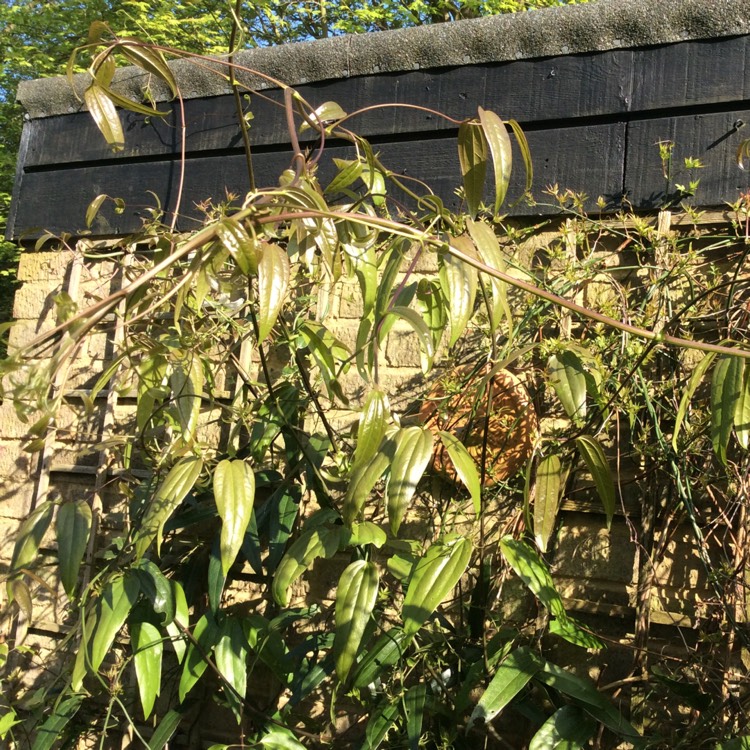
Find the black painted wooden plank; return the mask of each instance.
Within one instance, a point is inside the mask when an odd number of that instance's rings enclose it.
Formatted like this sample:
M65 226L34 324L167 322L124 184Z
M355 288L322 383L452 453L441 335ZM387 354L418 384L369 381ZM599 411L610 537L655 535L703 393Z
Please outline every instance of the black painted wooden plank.
M750 124L750 110L738 110L726 113L650 119L629 124L625 184L627 196L637 208L656 209L672 202L679 197L675 184L687 184L691 178L691 172L685 169L684 158L699 158L706 167L692 171L692 178L700 178L699 188L693 204L703 206L717 206L736 201L740 194L750 189L750 174L738 168L736 161L737 144L750 135L750 127L734 131L733 124L740 119ZM658 144L661 140L674 143L670 170L671 177L668 181L664 175Z
M632 51L613 51L602 53L439 70L386 74L298 86L299 93L315 107L326 101L336 101L348 112L382 103L415 104L461 119L476 116L478 105L495 111L506 119L514 118L525 123L542 123L625 111L629 100ZM180 152L180 134L177 103L172 103L169 121L121 112L126 141L125 150L113 154L85 112L31 121L31 145L24 166L28 167L156 156ZM186 148L189 153L242 147L233 96L186 100ZM430 113L403 107L391 107L367 112L353 119L349 125L359 134L371 138L431 132L454 128L454 124ZM251 142L260 148L289 142L280 91L252 95L248 105L253 114L250 131ZM264 97L271 97L277 104L269 104Z
M653 48L633 50L633 65L634 77L632 111L638 111L665 108L708 105L723 102L740 102L750 98L750 36L693 41Z
M172 209L179 180L179 160L165 160L156 162L113 162L103 165L26 173L22 183L13 235L33 237L44 231L79 233L83 228L87 205L100 193L123 198L127 205L125 212L117 216L107 204L93 229L97 235L119 234L136 231L148 209L156 204L147 190L155 192L164 207ZM558 211L543 192L547 185L555 183L587 193L591 197L590 208L599 194L614 206L618 202L623 182L624 142L625 127L622 123L531 132L528 137L535 164L534 194L541 204L533 208L521 204L511 211L514 215L544 215ZM378 149L385 166L425 181L452 208L459 207L455 189L461 184L455 137L445 137L428 140L382 144ZM243 155L232 155L221 158L199 157L187 161L182 213L194 219L201 216L195 205L208 199L221 200L229 190L241 196L249 188ZM258 185L276 185L281 170L289 165L290 151L257 154L254 159ZM352 154L349 146L330 147L320 167L320 180L324 186L333 175L332 157L345 158ZM508 203L520 195L525 178L521 162L517 158ZM190 228L191 221L181 221L182 228Z

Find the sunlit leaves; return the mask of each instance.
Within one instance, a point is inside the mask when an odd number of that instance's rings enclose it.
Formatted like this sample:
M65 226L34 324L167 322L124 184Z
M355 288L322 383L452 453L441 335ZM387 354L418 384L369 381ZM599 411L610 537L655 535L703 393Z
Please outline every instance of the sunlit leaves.
M610 527L614 513L616 499L615 488L610 468L603 450L599 442L591 436L583 435L576 438L576 446L594 480L595 485L606 514L607 526Z
M228 683L227 697L239 724L242 715L241 702L245 697L247 690L247 660L249 652L249 646L244 623L241 617L233 614L225 617L219 629L219 635L214 650L215 661L222 678Z
M84 100L96 125L113 151L120 151L124 149L125 141L123 129L116 109L111 99L101 86L94 81L84 92Z
M144 718L147 719L153 710L155 699L160 694L163 645L163 640L158 630L153 624L145 621L131 624L130 631L134 662L139 692Z
M89 539L92 522L92 514L90 506L84 501L63 503L59 508L56 523L60 579L67 596L72 599L78 580L78 575L81 564Z
M423 427L413 426L403 428L396 434L394 454L387 490L387 508L391 531L396 535L411 501L416 491L417 485L428 465L432 455L433 439L431 431Z
M504 123L497 114L479 107L478 114L481 126L488 145L492 161L494 176L495 194L494 213L498 214L505 199L510 179L512 162L511 141Z
M464 122L459 126L458 139L458 148L459 160L468 212L471 217L476 217L483 197L486 174L488 145L481 127L476 122Z
M714 353L708 353L700 360L693 370L690 377L687 385L681 397L675 421L672 440L673 447L676 451L678 446L677 439L686 416L691 401L702 381L708 369L716 357Z
M442 255L440 273L440 281L444 297L447 301L450 326L449 346L453 347L465 330L474 311L474 306L478 285L478 273L476 269L454 256L449 251ZM472 256L476 255L473 243L466 237L455 237L450 240L457 248L466 254Z
M456 585L468 565L472 550L471 540L464 537L455 537L433 543L415 565L407 590L402 609L403 613L404 631L407 635L415 635L437 607L450 593Z
M559 457L555 455L550 455L541 460L537 468L534 500L533 525L535 539L537 546L542 552L546 552L548 543L554 530L562 486L563 470Z
M37 556L41 542L51 523L54 507L50 501L45 501L39 505L23 523L20 527L13 551L10 568L12 573L28 567L33 563Z
M242 273L249 275L256 275L258 268L258 260L255 241L250 236L241 223L229 217L225 217L216 224L216 232L221 242L234 259Z
M255 478L252 468L243 460L224 460L219 463L214 472L214 496L222 525L220 546L222 573L226 576L241 547L252 516L255 493Z
M367 624L377 600L379 576L375 563L358 560L349 565L341 575L336 596L335 619L336 628L333 649L337 674L340 681L345 682L359 652L361 641Z
M271 331L277 319L286 297L289 286L291 270L289 259L285 250L275 244L267 243L261 246L257 270L258 274L258 343L263 342Z
M158 554L160 550L162 530L166 522L195 484L201 472L203 465L202 459L195 457L188 457L177 462L169 472L149 503L147 507L135 538L135 553L137 559L141 558L152 542L156 540Z
M579 356L573 350L564 350L550 356L548 363L549 379L567 415L576 421L581 421L586 417L587 411L586 392L586 378L584 366Z
M735 417L735 412L743 391L745 362L738 357L723 357L718 360L714 369L711 388L711 439L714 452L722 463L726 465L727 457L726 453Z
M455 435L445 431L439 431L439 437L449 456L458 476L469 492L476 516L481 513L481 486L479 473L475 462L466 448Z

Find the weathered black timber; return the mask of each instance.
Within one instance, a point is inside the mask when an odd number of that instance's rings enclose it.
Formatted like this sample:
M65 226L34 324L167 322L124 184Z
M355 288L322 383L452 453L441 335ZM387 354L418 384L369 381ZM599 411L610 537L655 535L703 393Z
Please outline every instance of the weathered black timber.
M715 29L716 21L697 0L666 3L662 37L672 43L653 46L633 45L629 29L639 22L637 37L653 43L650 25L659 25L661 12L638 0L604 0L594 5L502 20L503 28L519 36L494 62L486 36L494 21L462 22L435 31L414 29L382 36L384 46L400 56L397 61L365 54L359 68L379 71L325 81L325 56L331 53L331 71L358 72L345 39L291 47L290 56L321 80L308 82L297 72L297 89L314 107L333 99L349 112L381 104L417 104L460 120L476 115L478 105L519 121L527 134L534 162L534 206L522 201L508 210L515 215L547 215L560 211L545 191L552 184L587 194L591 210L617 211L624 205L635 210L652 210L680 198L676 186L700 177L698 204L719 207L748 189L748 176L736 167L735 150L742 139L750 136L750 77L750 35L729 35L736 18L716 38L700 39L703 28ZM135 231L156 201L171 212L175 209L183 143L178 104L163 101L159 106L170 114L163 119L120 113L126 136L125 150L112 154L86 112L69 111L76 104L63 93L61 103L42 109L27 95L32 116L25 126L25 143L7 235L32 238L43 231L80 233L87 205L100 193L124 199L128 207L120 216L106 206L92 229L99 236ZM199 205L244 194L249 188L234 97L198 86L187 76L185 85L205 95L185 99L185 182L180 208L180 226L187 229L201 214ZM460 184L455 138L456 123L429 112L401 107L374 109L352 119L348 126L370 139L388 168L425 181L453 208L459 207L454 191ZM250 132L257 185L275 185L291 156L280 90L267 89L251 95L244 105L253 115ZM434 38L464 43L466 64L409 70L409 51L415 61L456 61L457 50L441 51ZM329 142L318 173L324 186L332 174L332 157L347 157L349 147ZM665 179L658 143L674 142L669 179ZM548 31L555 18L565 43L556 45L534 34ZM602 41L577 43L581 30L590 35L597 19L603 23ZM724 0L726 16L750 9L749 0ZM519 198L524 175L518 159L509 200ZM379 35L369 35L376 41L352 37L352 43L379 52ZM705 166L692 175L684 170L684 157L699 158ZM578 54L529 55L532 50L574 50Z

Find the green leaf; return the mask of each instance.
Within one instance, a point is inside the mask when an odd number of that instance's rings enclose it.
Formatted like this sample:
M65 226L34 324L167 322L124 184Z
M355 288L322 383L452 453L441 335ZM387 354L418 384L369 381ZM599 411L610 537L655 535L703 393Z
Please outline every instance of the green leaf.
M140 699L143 710L144 719L148 719L153 709L156 697L160 694L163 647L163 640L157 628L149 622L140 622L130 624L131 643L133 650L133 657Z
M451 254L450 250L442 255L439 277L442 290L448 306L448 314L450 325L449 347L453 347L467 327L469 321L473 314L478 284L478 270ZM451 244L467 255L476 255L473 245L467 237L455 237L451 239Z
M523 159L526 173L526 177L525 192L530 192L533 181L533 167L529 145L525 135L518 122L511 118L507 123L513 131Z
M215 470L213 483L215 499L219 515L222 521L221 540L221 557L222 571L225 577L236 558L241 547L252 516L255 493L255 478L252 468L243 460L225 460L220 461Z
M506 270L507 264L502 254L496 234L489 225L481 221L467 220L467 227L482 262L491 268L502 272ZM494 332L500 325L501 317L505 317L508 331L513 331L513 316L507 297L507 284L499 279L490 276L491 298L492 303L489 311L490 327Z
M291 546L281 561L274 576L272 587L272 592L274 599L280 606L285 607L289 604L289 588L319 557L331 558L338 550L341 537L342 527L329 528L325 526L305 530Z
M402 628L394 627L380 635L373 645L367 652L357 667L352 680L353 686L360 689L372 684L387 668L393 666L402 658L409 638Z
M237 221L226 216L216 224L216 230L220 241L233 258L241 272L248 276L256 276L258 269L258 261L255 242L250 236L244 227Z
M529 746L529 750L581 750L593 736L596 730L596 723L578 707L568 705L559 709L545 722L532 739Z
M594 480L596 488L606 514L607 528L611 527L616 501L615 487L607 460L599 442L591 436L583 435L576 439L576 446Z
M361 416L359 422L357 434L357 441L352 465L353 470L370 462L380 448L387 426L387 420L390 414L387 397L381 389L375 388L369 392L365 399Z
M377 600L379 584L379 576L377 567L374 563L358 560L349 565L341 575L337 589L335 611L335 635L333 647L337 675L341 683L345 682L359 652L363 635Z
M0 717L0 739L5 740L8 733L12 727L20 723L21 723L13 709L10 709Z
M383 442L381 449L367 464L360 464L354 469L350 478L343 504L342 513L344 524L350 528L360 514L374 486L392 462L396 445L393 440L388 439Z
M743 450L747 450L750 446L750 369L745 365L741 393L736 405L734 417L734 424L735 432L738 442Z
M488 145L483 130L477 122L464 122L459 126L458 137L458 153L468 214L473 218L478 212L483 196L486 174Z
M409 324L417 336L420 346L420 361L423 374L427 374L431 369L435 354L435 346L430 328L423 318L414 310L410 308L401 306L395 306L389 310L388 316L392 316L400 318Z
M437 349L441 341L448 322L447 309L441 287L439 283L431 279L421 278L418 283L416 299L419 310L430 332L433 344L433 349Z
M550 621L549 626L549 632L559 636L571 643L585 649L599 650L604 648L603 642L594 635L582 629L574 619L567 616L563 618L555 618Z
M175 584L166 577L151 560L141 560L139 564L133 569L139 580L141 592L151 603L154 613L160 616L159 624L166 625L172 622L176 614L176 605L174 593Z
M291 270L289 258L285 250L274 244L264 243L261 248L257 271L258 275L258 344L263 343L275 324L288 292Z
M30 567L38 555L39 546L51 523L54 507L50 501L44 501L37 507L21 525L14 547L10 568L11 573Z
M722 464L726 464L726 451L734 422L735 414L743 391L744 361L738 357L723 357L718 360L713 373L711 392L711 437L713 449Z
M270 730L261 738L260 743L263 747L273 750L305 750L304 746L295 738L291 731L280 727L275 727Z
M536 679L563 694L571 698L584 710L595 719L617 734L626 738L637 747L642 747L642 738L622 715L596 688L591 680L579 677L550 662L544 662L541 670L535 675Z
M674 430L672 440L672 446L676 452L678 448L677 440L681 426L685 418L689 404L712 362L716 358L716 353L708 353L703 358L696 366L692 372L686 388L682 395L675 420Z
M511 652L499 666L491 681L479 700L471 715L467 729L472 727L476 722L489 723L521 691L542 667L542 660L525 646Z
M92 200L87 209L85 216L86 227L90 229L102 205L109 197L107 194L100 194Z
M182 663L186 649L186 638L183 632L182 628L187 628L189 622L188 607L184 591L181 585L177 581L170 580L175 608L175 612L174 619L166 624L165 628L170 638L177 657L178 663Z
M365 166L364 163L358 160L346 160L333 158L333 161L339 171L325 189L325 193L335 195L349 186L361 177Z
M750 735L746 736L733 738L729 740L716 745L715 750L750 750ZM745 142L750 146L750 140Z
M369 521L362 521L364 522L352 524L351 537L347 546L363 546L372 545L379 549L386 543L387 539L386 533L381 527L374 523Z
M157 544L157 554L160 554L161 537L164 526L166 522L195 484L201 472L203 465L202 459L191 456L179 461L172 467L147 507L134 541L136 560L140 559L155 539Z
M139 40L120 37L118 43L113 50L121 54L132 64L157 77L167 84L173 96L178 96L178 89L176 81L161 51L142 45Z
M310 115L310 120L318 125L323 125L326 123L339 120L347 116L339 104L334 101L327 101L315 109L314 113ZM305 119L299 127L299 133L301 134L312 127Z
M399 714L399 703L394 703L386 702L374 710L366 727L365 740L362 746L362 750L374 750L380 746L391 728L394 725Z
M87 502L82 500L77 502L66 502L59 507L56 523L60 579L67 595L72 600L77 583L79 571L88 543L92 522L92 512Z
M81 690L84 677L88 671L97 672L102 662L109 651L115 638L120 632L140 592L140 586L137 576L129 573L110 579L94 603L93 610L86 619L85 641L79 650L75 664L72 679L72 689L77 692Z
M407 736L410 750L419 750L427 691L427 686L423 683L410 687L406 692L404 698L404 706L407 722Z
M453 434L439 430L438 434L453 464L459 478L469 491L475 512L478 517L481 511L481 486L479 473L475 462L463 444Z
M238 722L242 720L242 713L240 700L245 698L247 691L247 660L249 652L249 645L243 621L238 615L227 615L220 626L220 633L214 649L214 656L216 665L223 678L235 692L225 691L228 700Z
M32 750L50 750L59 740L63 730L78 711L83 701L83 695L64 698L56 707L52 713L37 730Z
M116 109L111 99L102 86L94 80L84 92L84 101L95 123L107 142L114 151L123 150L125 145L123 129Z
M415 566L403 603L404 632L409 636L414 635L454 588L468 566L472 551L472 544L469 538L457 537L452 539L433 543Z
M202 361L197 355L174 363L170 380L171 389L177 414L182 431L184 441L189 442L194 439L200 413L201 399L204 379Z
M178 728L182 718L182 713L172 709L164 716L149 741L148 750L163 750Z
M212 615L209 611L199 619L194 628L191 641L189 642L180 680L178 692L180 703L184 702L185 698L205 671L208 665L205 657L210 655L221 633Z
M565 411L570 418L578 422L584 420L587 412L586 391L586 374L582 361L576 353L570 350L565 350L551 356L548 361L548 373L550 381Z
M512 158L511 142L505 125L499 116L493 112L485 110L479 106L478 111L479 118L492 160L494 174L495 194L494 214L498 214L506 196L511 174Z
M505 536L500 543L502 554L519 577L551 614L558 618L565 619L567 615L561 598L555 587L549 569L535 550L523 541L517 540L510 536Z
M548 543L554 530L560 498L562 486L563 471L559 457L555 455L550 455L541 460L537 468L534 501L534 516L533 529L536 543L541 552L546 552Z
M432 431L424 427L412 426L399 429L394 439L394 454L386 492L388 517L392 534L396 535L419 483L432 457L433 443Z

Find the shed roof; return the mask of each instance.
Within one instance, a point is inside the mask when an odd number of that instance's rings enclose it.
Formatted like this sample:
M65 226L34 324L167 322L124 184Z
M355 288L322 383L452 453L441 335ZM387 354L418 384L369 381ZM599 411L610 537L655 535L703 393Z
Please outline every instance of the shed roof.
M311 82L374 74L508 61L654 45L750 33L750 0L600 0L590 3L367 34L343 36L244 51L234 57L237 64L293 86ZM21 83L17 98L32 119L75 112L83 106L63 76ZM216 69L225 74L226 68L215 61L196 65L193 61L179 60L171 63L184 98L207 97L229 93L225 76L216 75ZM169 90L135 68L122 68L116 76L116 88L126 96L142 100L146 88L157 101L169 99ZM242 84L256 90L274 86L269 81L242 71L237 77ZM75 77L79 95L89 78L83 75Z

